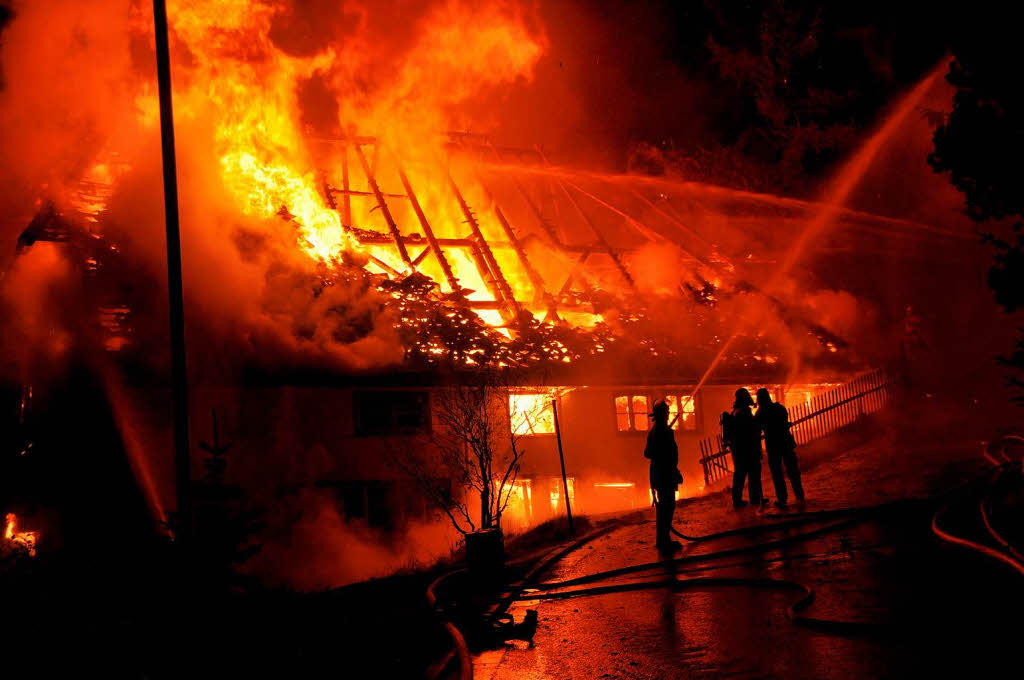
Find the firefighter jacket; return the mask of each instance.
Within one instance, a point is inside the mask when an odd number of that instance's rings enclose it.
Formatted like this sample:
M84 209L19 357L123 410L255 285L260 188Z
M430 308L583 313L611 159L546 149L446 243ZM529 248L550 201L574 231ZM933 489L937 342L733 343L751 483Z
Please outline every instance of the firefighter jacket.
M678 470L678 448L674 438L674 433L667 423L655 423L648 433L644 456L651 460L650 467L650 479L651 487L655 489L675 489L682 481L681 475Z
M731 413L723 413L721 421L722 422L723 438L731 450L735 459L743 461L760 459L761 453L761 430L753 415L748 407L734 408Z
M797 447L790 431L791 425L788 418L788 411L781 403L773 402L758 409L756 419L760 428L764 432L765 450L782 453L793 450Z

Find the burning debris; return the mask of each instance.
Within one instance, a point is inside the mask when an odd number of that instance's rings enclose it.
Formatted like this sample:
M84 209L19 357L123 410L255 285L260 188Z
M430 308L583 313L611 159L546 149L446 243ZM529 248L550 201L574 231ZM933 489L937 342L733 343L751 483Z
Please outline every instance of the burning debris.
M174 95L182 188L185 265L196 269L191 296L212 328L237 330L243 355L306 354L299 362L363 370L384 365L565 364L621 353L670 362L684 357L688 373L717 351L747 304L768 305L781 320L765 335L751 331L724 360L742 367L773 357L792 367L807 356L835 354L848 345L844 330L825 326L797 283L781 293L756 284L772 266L775 246L748 229L754 219L766 226L797 225L815 205L710 186L555 167L542 149L503 147L487 135L462 132L482 105L477 99L493 88L528 81L546 48L547 37L524 10L498 3L478 7L456 2L423 9L400 56L380 55L371 17L356 16L299 50L289 31L299 9L284 1L224 8L221 3L199 2L170 8L176 74ZM152 177L152 149L138 147L138 138L155 134L156 95L151 82L134 71L152 56L145 51L111 67L127 85L116 103L135 115L124 128L102 127L105 136L67 177L46 186L49 197L19 241L22 250L40 241L71 242L77 258L116 281L96 305L109 332L107 350L130 349L156 319L139 320L159 295L158 257L145 242L160 217L138 205ZM152 32L148 14L134 4L125 36L138 41ZM149 298L128 291L139 282L120 279L118 257L147 265L124 274L147 279ZM378 56L389 67L371 84L359 75ZM853 229L879 228L872 217L843 215ZM42 20L27 9L23 23ZM765 257L751 257L754 246L763 246Z
M13 513L6 513L5 520L4 539L10 551L24 553L31 557L36 557L36 547L39 534L37 531L19 531L17 527L17 516Z

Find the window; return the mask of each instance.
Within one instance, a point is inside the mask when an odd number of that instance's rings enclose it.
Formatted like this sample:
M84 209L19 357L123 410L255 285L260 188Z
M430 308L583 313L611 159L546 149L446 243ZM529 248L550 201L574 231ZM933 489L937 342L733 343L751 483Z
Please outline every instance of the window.
M686 430L693 431L697 429L697 425L695 409L695 398L688 394L678 394L676 395L669 395L664 398L669 406L669 420L673 430ZM682 404L682 410L680 414L679 404Z
M428 431L430 426L428 393L424 391L392 390L368 391L355 392L355 432L360 436L402 435L413 434Z
M617 431L646 431L649 427L649 398L645 395L628 395L615 397Z
M542 393L517 393L509 395L509 411L511 427L515 435L554 434L554 420L551 405L552 399L550 395Z
M501 520L511 526L524 527L528 525L533 516L532 495L532 479L523 479L502 487L502 495L507 494L508 501Z
M392 510L390 502L392 484L379 481L364 481L360 482L345 482L341 488L341 497L342 509L346 520L351 521L357 520L364 521L371 527L388 527L392 525Z
M683 392L655 398L645 395L615 396L616 424L617 430L621 432L634 431L647 431L651 425L648 415L656 399L664 398L669 406L669 421L672 425L672 430L682 430L695 431L697 427L695 400L689 392ZM680 403L683 407L680 413Z
M564 511L564 501L562 500L563 488L563 480L560 478L551 478L550 483L550 502L552 513L557 513L560 508ZM564 486L568 488L568 494L570 507L575 507L575 479L572 477L566 477Z

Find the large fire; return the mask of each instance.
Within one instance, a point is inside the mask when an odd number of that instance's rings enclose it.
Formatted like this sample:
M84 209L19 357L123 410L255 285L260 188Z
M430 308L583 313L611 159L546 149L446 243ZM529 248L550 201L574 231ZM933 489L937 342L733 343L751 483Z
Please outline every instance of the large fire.
M223 183L244 212L268 219L286 209L298 227L304 247L314 256L328 261L354 246L344 233L339 215L327 207L316 188L315 175L300 128L296 95L297 81L330 66L336 55L330 49L309 59L290 58L275 47L268 38L270 23L277 8L271 3L234 2L170 2L169 17L176 37L195 59L190 68L177 79L175 92L178 117L211 116L213 143L222 171ZM153 103L139 107L144 111L153 110Z
M175 63L174 88L176 124L208 120L224 187L243 213L265 219L283 218L282 227L296 229L298 244L314 259L329 265L345 254L365 257L373 268L398 277L422 269L447 291L467 289L470 299L487 300L489 283L478 275L479 262L462 252L442 254L435 246L433 263L410 254L403 239L410 231L431 228L439 238L464 238L473 205L487 205L485 190L470 181L456 187L444 168L446 130L460 123L453 110L490 87L528 77L543 51L543 37L532 34L516 11L503 3L445 3L422 18L416 40L392 71L371 87L360 81L377 47L361 44L358 37L344 44L328 43L309 55L288 54L272 40L274 20L291 9L285 3L196 0L167 3L177 53L187 52L189 58ZM316 144L303 124L298 88L317 77L339 96L333 144ZM156 94L148 85L137 99L140 121L155 126ZM513 296L528 298L526 277L505 266ZM402 195L381 190L377 179L382 177L406 187ZM389 237L392 242L375 243L372 234L362 242L353 235L356 228ZM492 310L480 309L480 316L498 325L503 318ZM152 30L143 13L139 13L139 31ZM506 252L492 255L510 266ZM353 21L366 22L367 17L357 13ZM407 169L399 165L398 157L411 164Z
M34 557L36 554L36 545L38 536L38 532L32 531L17 531L17 519L16 515L12 513L7 513L5 519L4 539L17 550L25 551L30 556Z
M487 133L515 117L516 86L538 78L533 90L544 91L548 39L533 4L499 0L359 5L262 0L169 0L168 9L186 294L229 339L261 359L286 355L363 368L399 362L417 333L429 355L473 364L480 344L460 329L482 327L488 340L503 333L514 344L542 324L547 335L500 363L524 365L534 356L566 363L627 348L639 357L677 363L686 354L686 371L703 370L707 353L743 366L772 366L784 355L837 353L860 317L857 301L825 296L830 322L819 323L818 298L791 285L772 293L759 283L776 262L769 239L755 258L753 232L794 233L819 209L818 204L657 177L603 173L556 166L524 136L521 149L498 146ZM45 25L58 43L86 33L84 60L100 62L103 54L121 55L96 67L89 101L55 96L36 84L80 61L77 53L18 62L48 66L39 73L12 71L3 94L5 107L51 125L31 140L64 140L42 112L82 108L90 136L75 163L50 184L36 183L42 205L55 204L57 216L79 214L99 244L74 245L94 270L101 246L152 266L162 258L157 193L159 120L153 70L151 6L140 0L108 0L101 15L63 8L65 22L26 8L4 46L14 56L40 54L31 36ZM726 357L744 296L774 313ZM835 209L852 229L921 231L921 226ZM405 305L404 294L426 281L430 302L460 310L447 327L436 307ZM116 320L139 314L139 300L114 299L102 303ZM24 242L67 239L44 218ZM124 332L105 344L113 352L135 342ZM361 279L346 290L343 285L353 270Z

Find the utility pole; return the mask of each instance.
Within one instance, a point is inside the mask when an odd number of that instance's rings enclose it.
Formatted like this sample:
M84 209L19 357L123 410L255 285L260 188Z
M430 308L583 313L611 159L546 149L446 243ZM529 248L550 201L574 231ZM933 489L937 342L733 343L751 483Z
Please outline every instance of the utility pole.
M552 399L551 406L552 406L554 425L559 455L563 485L563 490L567 516L568 527L571 535L575 535L571 506L569 495L563 450L558 417L557 404L557 399Z
M172 366L172 402L175 457L175 478L178 522L175 539L187 546L190 542L192 530L190 447L187 374L178 198L169 51L168 27L165 0L153 0L162 149L167 261L168 267L169 317Z

